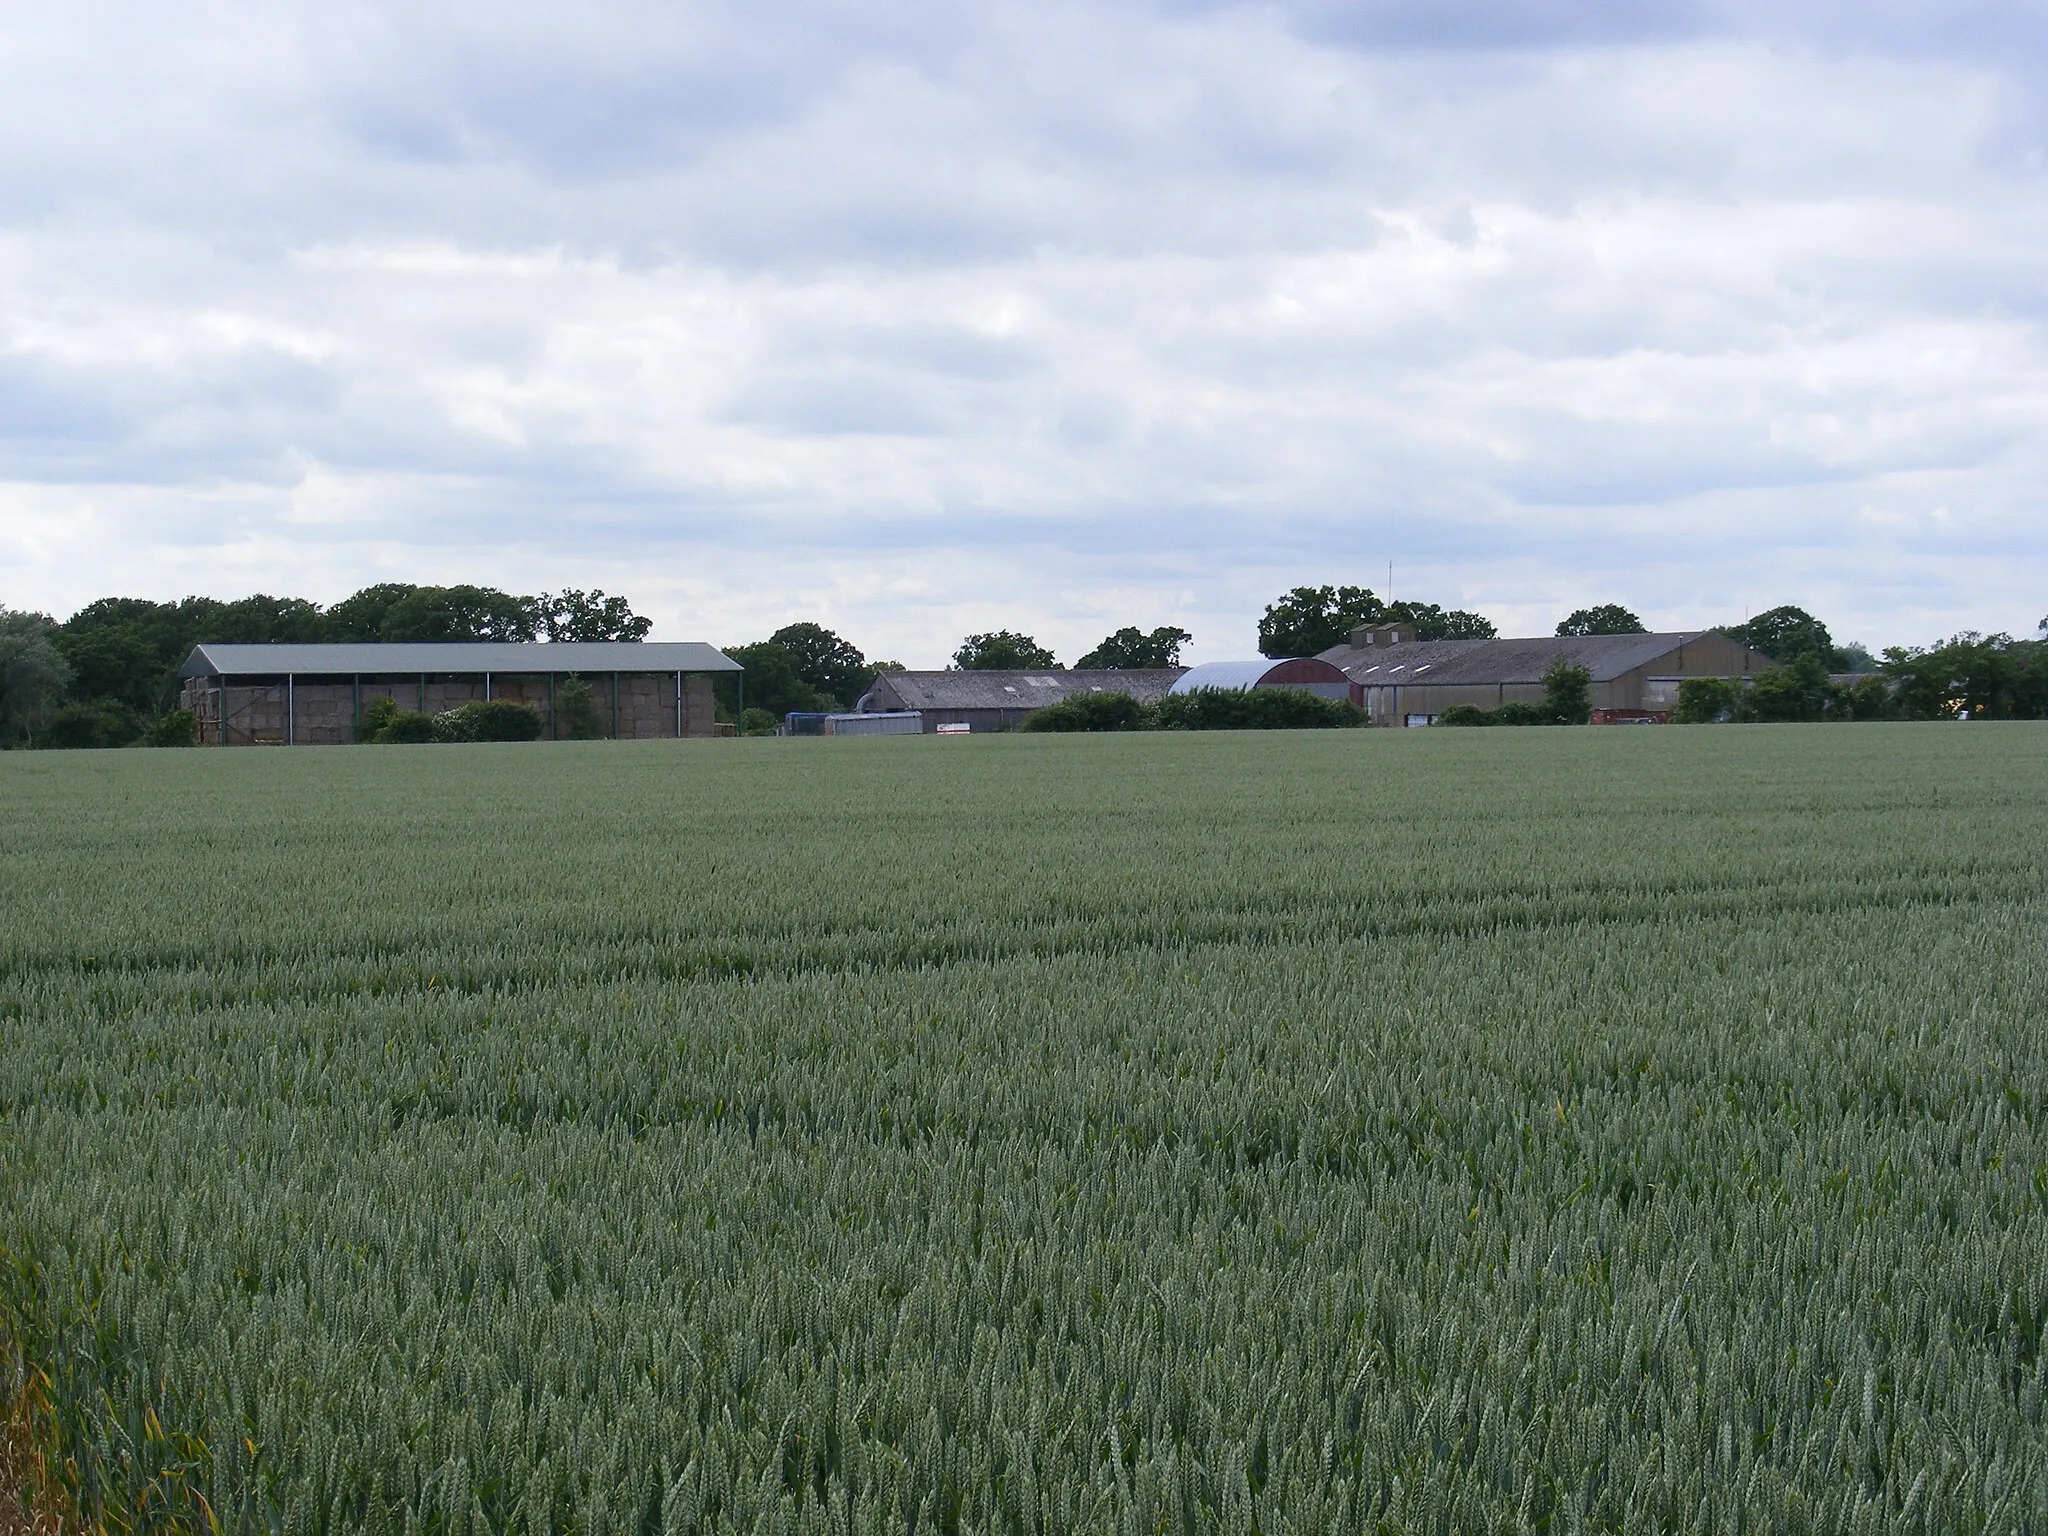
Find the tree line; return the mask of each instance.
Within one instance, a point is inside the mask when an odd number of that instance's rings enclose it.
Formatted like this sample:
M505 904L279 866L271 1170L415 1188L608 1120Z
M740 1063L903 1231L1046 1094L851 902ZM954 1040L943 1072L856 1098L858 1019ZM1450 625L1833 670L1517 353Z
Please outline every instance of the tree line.
M633 613L626 599L594 590L518 595L483 586L385 583L367 587L327 608L309 600L260 594L229 602L196 595L174 602L109 597L87 605L61 623L43 614L0 609L0 746L92 747L181 743L191 732L177 707L182 660L200 643L443 642L456 641L636 641L645 638L652 621Z
M575 590L519 596L486 586L383 583L364 588L332 606L259 594L231 602L196 596L169 603L122 597L96 600L65 620L0 608L0 746L85 747L185 743L192 731L177 709L179 665L197 643L639 641L652 627L623 597ZM1700 679L1684 688L1674 718L1689 721L2048 718L2048 618L2037 640L1965 632L1931 647L1890 647L1875 656L1859 643L1838 644L1822 621L1797 606L1782 606L1721 630L1778 664L1745 683ZM763 640L723 647L746 670L714 684L720 717L750 731L771 730L787 713L851 710L883 672L904 670L900 662L868 659L855 644L818 623L785 624ZM1269 658L1308 656L1343 645L1361 624L1403 623L1422 641L1495 638L1496 624L1479 613L1411 600L1386 601L1365 586L1296 586L1266 606L1258 625L1259 650ZM1073 663L1077 669L1174 668L1193 635L1175 625L1118 628ZM1062 670L1052 650L1021 631L997 630L965 636L950 661L963 670ZM1559 636L1646 633L1641 618L1620 603L1577 609L1557 625ZM1566 694L1511 720L1503 724L1582 718Z

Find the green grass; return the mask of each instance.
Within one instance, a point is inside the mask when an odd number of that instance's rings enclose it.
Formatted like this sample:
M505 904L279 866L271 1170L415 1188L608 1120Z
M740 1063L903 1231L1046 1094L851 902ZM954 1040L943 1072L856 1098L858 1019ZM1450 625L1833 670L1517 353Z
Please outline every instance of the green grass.
M0 755L0 1336L47 1389L84 1506L114 1528L526 1536L697 1531L2048 1530L2048 728L1951 725L1650 731L1358 732Z

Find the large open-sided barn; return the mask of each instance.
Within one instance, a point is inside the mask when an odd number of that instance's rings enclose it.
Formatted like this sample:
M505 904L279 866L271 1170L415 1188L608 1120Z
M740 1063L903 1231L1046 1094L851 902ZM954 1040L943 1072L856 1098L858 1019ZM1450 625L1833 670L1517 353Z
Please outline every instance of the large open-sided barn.
M1509 702L1540 703L1545 695L1544 674L1559 661L1587 670L1592 708L1603 711L1663 713L1675 705L1680 683L1689 678L1742 678L1773 666L1771 658L1716 631L1417 642L1409 625L1361 626L1349 635L1349 643L1320 653L1320 658L1340 668L1353 686L1355 699L1377 725L1426 724L1456 704L1491 710Z
M1077 694L1092 692L1120 692L1149 703L1163 697L1185 670L1177 667L1160 669L1003 671L987 670L910 671L882 673L858 705L861 713L916 711L922 715L922 729L929 734L942 725L965 725L972 731L1010 730L1020 725L1034 711Z
M575 676L591 690L605 734L624 739L715 735L712 674L741 672L740 664L707 643L564 642L551 644L485 643L198 645L183 664L181 704L198 716L200 740L207 745L342 744L355 740L366 702L388 696L405 709L439 713L478 700L502 699L527 704L542 712L550 738L563 734L557 708L562 683Z

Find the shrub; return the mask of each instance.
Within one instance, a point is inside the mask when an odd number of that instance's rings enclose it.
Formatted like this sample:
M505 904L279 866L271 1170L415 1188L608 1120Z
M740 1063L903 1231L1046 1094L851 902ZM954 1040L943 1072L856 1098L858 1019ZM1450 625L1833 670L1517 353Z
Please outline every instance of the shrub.
M380 735L402 711L394 698L385 695L372 698L361 706L356 733L357 742L369 743L380 740Z
M115 700L98 699L63 705L50 714L35 745L55 749L90 749L123 746L135 742L141 734L141 726L132 710Z
M1198 689L1188 693L1167 695L1158 706L1158 727L1170 730L1214 730L1340 728L1362 724L1362 714L1347 702L1325 699L1298 688L1241 689Z
M1461 704L1451 706L1439 713L1433 723L1439 726L1460 727L1492 726L1500 723L1495 714L1473 705Z
M560 735L570 740L593 740L605 736L604 722L591 688L579 678L571 676L557 687L556 718Z
M432 743L438 739L435 716L424 712L399 710L393 713L387 722L370 740L380 744L419 744Z
M744 712L739 723L741 734L752 736L775 735L779 721L773 713L765 709L749 707Z
M1685 724L1722 722L1733 718L1740 702L1739 685L1727 678L1689 678L1680 682L1677 704L1672 714L1672 723Z
M146 746L172 748L198 746L198 719L190 709L176 709L166 713L151 724L144 736L142 744Z
M1025 719L1023 730L1035 732L1102 732L1142 730L1150 724L1147 709L1129 694L1105 691L1076 694L1034 712Z
M1542 708L1550 723L1569 724L1586 724L1590 717L1590 673L1585 667L1569 664L1560 658L1544 673L1545 700Z
M1824 663L1818 656L1804 655L1784 665L1768 668L1754 675L1740 713L1758 721L1784 723L1819 721L1828 713L1836 695Z
M1549 706L1510 701L1491 711L1471 705L1453 705L1439 714L1434 723L1456 727L1487 726L1536 726L1560 723Z
M377 696L363 704L357 735L359 742L382 744L419 744L438 740L436 716L423 712L405 710L390 696Z
M473 742L520 742L536 740L545 730L545 720L537 710L512 700L471 701L434 717L435 740L450 743Z

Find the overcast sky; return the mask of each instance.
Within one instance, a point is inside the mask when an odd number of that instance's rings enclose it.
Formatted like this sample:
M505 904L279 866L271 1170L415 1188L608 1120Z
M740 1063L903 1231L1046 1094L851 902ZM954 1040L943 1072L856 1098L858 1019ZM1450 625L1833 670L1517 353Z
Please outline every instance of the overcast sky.
M1657 628L1705 626L1792 601L1872 646L1972 629L2032 632L2048 602L2048 6L2026 3L1313 0L1263 5L770 0L259 4L4 0L0 30L0 603L63 614L100 595L292 593L330 602L375 579L625 592L665 638L744 642L798 617L827 622L872 655L936 666L968 630L1021 628L1071 659L1117 625L1181 624L1199 661L1251 653L1259 610L1296 583L1365 583L1489 614L1509 633L1548 633L1571 607L1620 600Z

